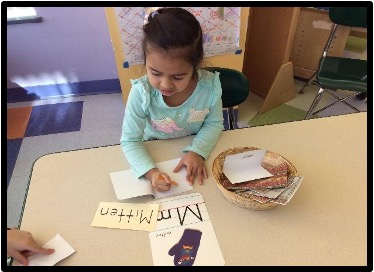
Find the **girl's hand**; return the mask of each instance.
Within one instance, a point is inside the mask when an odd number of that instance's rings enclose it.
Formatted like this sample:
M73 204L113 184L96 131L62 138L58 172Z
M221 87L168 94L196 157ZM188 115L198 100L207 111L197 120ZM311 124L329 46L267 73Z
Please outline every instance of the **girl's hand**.
M203 179L209 178L207 172L203 158L198 154L192 151L190 151L184 155L181 159L177 166L173 171L173 172L177 172L181 170L184 165L186 168L186 181L193 185L195 178L196 177L197 177L199 184L202 185L203 183Z
M171 185L175 184L174 183L166 173L160 171L156 168L153 168L145 174L146 178L150 181L154 189L158 191L166 191L170 190Z

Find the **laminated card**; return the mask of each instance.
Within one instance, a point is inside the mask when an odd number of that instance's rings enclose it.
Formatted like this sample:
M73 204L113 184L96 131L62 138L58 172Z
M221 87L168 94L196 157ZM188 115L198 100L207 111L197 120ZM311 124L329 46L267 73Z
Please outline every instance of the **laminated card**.
M151 202L160 204L155 231L149 233L154 266L223 266L225 262L203 198L200 193L191 193L155 201Z

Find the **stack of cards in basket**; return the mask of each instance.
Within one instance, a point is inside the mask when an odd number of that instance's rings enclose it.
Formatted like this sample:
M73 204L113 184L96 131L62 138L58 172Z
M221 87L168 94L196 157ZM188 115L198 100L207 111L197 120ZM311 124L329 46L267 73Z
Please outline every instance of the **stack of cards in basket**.
M283 158L272 153L268 152L264 157L260 165L273 175L272 176L236 183L231 183L229 179L225 176L224 176L222 184L224 188L244 197L246 197L261 203L271 202L284 205L288 203L295 193L299 186L303 178L303 177L289 175L289 170L287 162Z

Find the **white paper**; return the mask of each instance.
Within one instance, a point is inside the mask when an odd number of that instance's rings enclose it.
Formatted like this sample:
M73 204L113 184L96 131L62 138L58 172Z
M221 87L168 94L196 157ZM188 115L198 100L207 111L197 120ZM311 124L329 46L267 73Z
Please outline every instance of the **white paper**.
M266 152L266 150L262 149L257 150L249 151L241 153L234 154L226 156L223 167L223 172L232 184L268 177L273 176L273 175L260 165L263 160Z
M172 180L178 183L178 186L171 186L170 190L165 192L160 192L153 190L151 182L144 178L137 179L134 172L131 169L115 172L110 173L110 175L117 199L122 200L140 196L149 195L153 195L156 199L165 197L193 190L193 186L190 185L186 180L186 171L183 167L178 173L174 173L173 170L178 164L181 158L176 159L170 160L158 163L156 163L156 166L159 170L168 174Z
M139 196L148 195L153 195L153 189L149 180L143 179L137 179L133 171L129 170L124 170L122 171L114 172L110 173L110 175L116 196L118 200L122 200Z
M29 257L29 266L53 266L53 265L74 253L75 251L63 238L60 234L57 234L57 235L42 246L45 248L52 248L55 250L53 254L47 255L41 254L37 254Z

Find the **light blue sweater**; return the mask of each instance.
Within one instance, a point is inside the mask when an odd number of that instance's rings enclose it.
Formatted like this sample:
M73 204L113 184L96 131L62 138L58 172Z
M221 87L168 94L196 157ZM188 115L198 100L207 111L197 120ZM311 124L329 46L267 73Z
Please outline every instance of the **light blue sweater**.
M136 80L131 80L132 87L128 97L125 112L120 143L128 162L138 178L142 176L151 169L155 167L155 163L149 155L144 147L143 142L148 140L177 138L195 134L192 143L183 150L183 152L194 151L206 160L216 143L223 129L222 100L221 101L222 90L218 71L214 74L205 70L198 69L198 82L196 88L193 93L182 105L175 107L168 106L164 101L161 93L156 89L151 86L146 75Z

